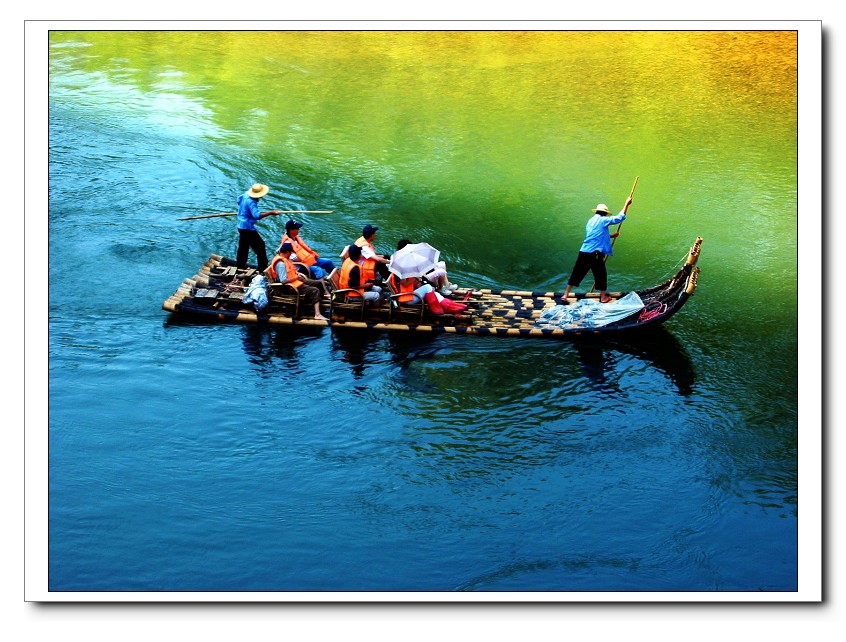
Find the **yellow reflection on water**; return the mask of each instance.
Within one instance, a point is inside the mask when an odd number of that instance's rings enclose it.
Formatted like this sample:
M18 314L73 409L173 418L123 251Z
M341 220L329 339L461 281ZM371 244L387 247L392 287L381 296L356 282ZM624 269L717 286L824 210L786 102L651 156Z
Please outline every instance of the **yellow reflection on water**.
M548 242L564 243L581 233L583 213L600 201L620 207L635 175L641 177L636 210L644 222L626 232L673 239L690 235L690 212L697 212L697 233L729 243L729 233L755 238L762 250L780 258L790 256L795 240L797 118L797 33L789 31L286 31L249 32L51 32L51 91L55 100L76 101L101 92L110 105L118 105L156 126L185 120L192 135L216 138L236 154L258 157L320 190L348 210L388 205L395 210L461 211L451 229L459 242L470 242L478 226L501 220L536 225L554 219Z
M537 128L566 121L601 126L659 111L673 112L680 123L707 110L737 110L746 107L787 114L796 103L796 35L792 32L587 32L569 31L379 32L375 31L265 32L188 32L52 32L53 47L67 41L83 41L91 45L79 60L87 69L116 74L142 86L158 81L162 70L169 70L185 91L202 92L234 127L239 121L227 106L260 105L269 112L323 121L362 121L365 113L400 128L403 122L447 122L483 132L504 119Z

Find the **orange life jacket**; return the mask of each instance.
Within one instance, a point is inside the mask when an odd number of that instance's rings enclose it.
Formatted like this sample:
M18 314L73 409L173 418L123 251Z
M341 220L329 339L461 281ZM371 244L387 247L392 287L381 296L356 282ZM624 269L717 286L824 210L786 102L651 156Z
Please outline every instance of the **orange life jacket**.
M346 258L342 265L339 278L339 289L347 289L351 287L349 282L351 270L356 267L362 268L358 263L349 258ZM360 270L360 285L356 292L351 292L347 293L347 297L358 297L363 296L364 290L363 286L361 284L361 268Z
M281 239L280 244L288 242L292 245L298 261L303 263L308 266L314 265L319 255L313 250L298 236L295 238L286 233Z
M362 254L361 261L361 275L362 283L366 283L367 280L375 280L376 276L376 266L377 262L375 259L365 258ZM367 247L376 255L375 247L362 236L355 241L355 245L361 248Z
M303 283L303 281L299 279L299 273L291 260L278 254L275 255L268 268L267 271L273 281L280 281L276 267L281 262L283 262L286 272L286 279L291 279L296 277L296 280L290 282L289 284L296 288L300 287Z
M406 280L400 280L393 272L389 277L390 284L395 292L400 295L397 300L404 303L413 301L415 297L413 293L417 286L416 281L412 279L407 283L403 282Z

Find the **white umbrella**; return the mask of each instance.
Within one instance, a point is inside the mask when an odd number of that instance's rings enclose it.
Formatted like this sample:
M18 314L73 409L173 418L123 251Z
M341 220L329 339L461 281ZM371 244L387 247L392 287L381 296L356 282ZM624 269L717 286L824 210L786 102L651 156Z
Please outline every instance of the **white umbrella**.
M415 244L408 244L393 254L389 266L389 270L400 278L421 277L436 267L441 252L427 243L417 243Z

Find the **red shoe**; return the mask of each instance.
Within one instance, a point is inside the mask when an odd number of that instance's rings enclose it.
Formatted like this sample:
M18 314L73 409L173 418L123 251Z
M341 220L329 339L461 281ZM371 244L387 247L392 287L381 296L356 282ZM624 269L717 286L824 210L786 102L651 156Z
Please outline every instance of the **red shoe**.
M438 300L433 290L425 294L425 300L429 308L433 314L440 315L444 314L444 309L441 304Z
M440 303L444 310L449 313L458 313L462 312L466 310L468 306L454 301L450 299L444 298Z

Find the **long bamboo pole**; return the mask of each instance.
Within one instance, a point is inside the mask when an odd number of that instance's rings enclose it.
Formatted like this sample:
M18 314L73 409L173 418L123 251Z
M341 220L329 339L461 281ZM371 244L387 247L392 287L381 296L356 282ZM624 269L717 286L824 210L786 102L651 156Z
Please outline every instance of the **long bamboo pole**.
M639 179L639 175L635 180L628 199L632 198L638 181ZM618 226L616 232L618 235L623 223L622 221L621 221ZM617 237L613 237L611 243L612 249ZM605 260L606 262L608 257L606 254Z
M266 212L261 212L262 216L268 216L284 214L328 214L334 212L330 210L274 210ZM220 213L207 215L201 215L181 218L177 220L192 220L209 218L235 216L238 212L228 212L224 213Z

